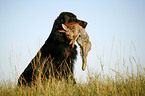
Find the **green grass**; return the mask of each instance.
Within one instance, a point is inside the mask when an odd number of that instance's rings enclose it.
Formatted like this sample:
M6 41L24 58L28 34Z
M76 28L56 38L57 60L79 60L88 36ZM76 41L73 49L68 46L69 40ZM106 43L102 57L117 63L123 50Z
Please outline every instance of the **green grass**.
M110 77L102 73L99 75L93 75L95 76L89 75L88 78L88 82L86 83L80 84L76 84L74 85L71 81L69 82L67 81L66 83L65 79L63 79L60 81L54 78L45 81L41 82L41 78L38 78L35 86L32 85L31 87L27 86L16 86L15 84L13 88L12 83L6 84L8 85L4 84L0 86L0 96L67 96L95 96L93 95L99 96L97 95L104 96L118 96L122 95L129 96L144 96L145 94L145 77L144 72L145 74L145 70L143 67L142 70L138 70L136 74L132 73L133 74L128 74L128 72L125 73L125 75L118 72L112 69L116 74L115 78Z

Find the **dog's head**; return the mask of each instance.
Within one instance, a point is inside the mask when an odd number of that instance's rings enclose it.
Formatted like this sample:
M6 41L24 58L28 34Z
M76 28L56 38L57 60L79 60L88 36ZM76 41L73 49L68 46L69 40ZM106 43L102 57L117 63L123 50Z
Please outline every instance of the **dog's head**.
M62 26L62 24L64 24L68 27L72 24L76 24L76 23L80 25L84 28L87 26L87 22L80 20L77 19L76 15L72 14L74 13L66 12L62 12L57 18L54 23L53 28L48 40L46 41L48 42L52 41L59 42L64 42L68 44L69 44L70 40L69 41L65 33L59 32L59 30L64 30Z
M65 24L68 28L69 26L69 25L77 23L83 27L84 29L87 25L87 22L80 20L77 19L76 15L72 14L74 13L66 12L62 12L58 17L55 22L57 22L57 27L60 29L62 27L61 24Z

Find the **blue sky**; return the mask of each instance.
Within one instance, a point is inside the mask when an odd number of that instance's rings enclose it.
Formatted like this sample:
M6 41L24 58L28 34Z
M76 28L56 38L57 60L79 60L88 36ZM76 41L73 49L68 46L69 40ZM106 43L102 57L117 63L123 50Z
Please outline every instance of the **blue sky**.
M0 3L0 54L0 80L5 80L10 79L11 81L15 81L32 59L48 37L52 29L53 24L55 19L57 18L60 13L64 11L68 11L73 13L77 15L78 19L81 19L88 22L86 29L92 43L92 48L88 56L88 67L91 72L101 72L101 67L100 60L104 67L104 72L107 74L114 74L109 68L118 69L118 66L121 70L125 70L122 66L123 59L126 61L125 65L130 67L129 58L135 57L138 62L145 66L145 43L144 45L145 37L145 1L141 0L135 1L137 0L72 0L74 1L68 0L23 0L1 0ZM78 82L80 79L85 80L86 75L88 72L88 68L84 71L81 70L81 59L78 53L78 58L75 64L75 76ZM135 65L132 66L136 67ZM78 49L79 52L79 46Z

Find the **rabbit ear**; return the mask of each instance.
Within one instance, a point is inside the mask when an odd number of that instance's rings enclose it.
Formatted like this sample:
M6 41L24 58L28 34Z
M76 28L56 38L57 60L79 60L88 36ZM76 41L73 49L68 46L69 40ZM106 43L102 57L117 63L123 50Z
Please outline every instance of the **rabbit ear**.
M62 25L62 26L64 30L68 30L67 26L63 24Z

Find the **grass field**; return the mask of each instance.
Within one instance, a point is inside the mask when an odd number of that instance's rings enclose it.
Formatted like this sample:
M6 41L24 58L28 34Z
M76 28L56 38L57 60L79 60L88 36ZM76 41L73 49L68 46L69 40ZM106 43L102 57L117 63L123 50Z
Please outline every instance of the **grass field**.
M17 86L16 82L15 84L14 84L10 82L1 82L0 85L0 96L145 96L145 68L137 61L136 61L134 57L130 57L128 58L130 62L129 61L127 65L131 65L130 67L126 66L125 65L126 69L122 71L121 70L109 69L115 73L115 76L108 75L103 72L103 64L102 66L101 64L102 70L102 72L97 73L96 71L96 74L91 73L91 69L88 73L88 78L86 83L78 83L74 85L71 81L67 81L64 79L60 80L62 81L56 79L52 77L51 79L45 79L45 81L40 81L42 80L41 77L38 76L37 81L35 87L33 84L30 88L30 86ZM135 62L135 66L137 67L133 67L132 60ZM135 68L137 69L132 69Z
M3 83L0 87L0 96L96 96L119 96L123 95L128 96L145 96L145 68L137 68L137 73L133 74L135 73L130 74L126 71L125 75L122 74L114 70L112 70L116 73L115 78L110 77L102 73L100 75L96 75L92 76L89 72L88 81L87 83L77 84L73 85L71 81L70 82L66 82L64 78L60 81L59 81L54 78L48 80L41 82L41 78L38 78L35 86L32 85L31 87L27 86L16 86L16 83L13 87L12 83L8 83L7 85ZM138 67L142 67L140 66L138 65ZM142 70L139 70L140 69Z

